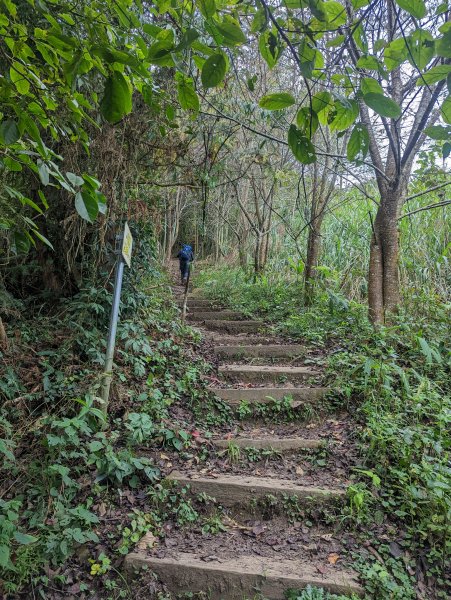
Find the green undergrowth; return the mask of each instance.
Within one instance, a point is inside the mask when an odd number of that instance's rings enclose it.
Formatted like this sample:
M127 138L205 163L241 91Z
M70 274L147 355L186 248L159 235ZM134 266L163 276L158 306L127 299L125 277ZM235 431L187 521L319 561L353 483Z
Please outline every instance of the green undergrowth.
M363 538L371 532L373 552L368 555L361 572L371 598L414 598L417 585L427 590L430 598L446 598L446 569L450 554L451 480L450 459L451 437L451 350L449 342L450 304L430 291L417 295L412 291L406 298L404 311L388 326L374 330L366 316L366 307L347 299L334 289L320 286L315 304L310 308L303 307L301 283L289 272L272 273L253 282L241 270L228 267L206 270L197 277L197 284L204 295L234 309L244 307L249 315L262 317L277 325L277 331L293 339L324 348L328 352L327 382L333 389L333 395L354 416L359 437L362 468L357 471L348 491L349 504L345 516L348 522ZM385 539L391 544L388 555L382 550Z
M3 317L10 344L0 355L0 596L13 599L26 591L33 597L48 598L57 589L63 596L85 591L100 598L136 597L120 573L120 558L148 531L163 535L162 522L169 517L182 526L197 516L183 493L172 493L157 486L162 474L152 454L170 450L182 452L193 447L199 424L223 423L230 417L226 407L209 396L202 378L209 368L196 351L199 339L192 329L181 324L171 293L167 276L157 267L151 235L141 228L139 232L141 242L133 258L133 268L126 272L122 296L115 362L115 373L107 416L99 397L111 298L111 286L89 284L71 298L53 298L43 294L26 299L9 297L8 302L13 308Z

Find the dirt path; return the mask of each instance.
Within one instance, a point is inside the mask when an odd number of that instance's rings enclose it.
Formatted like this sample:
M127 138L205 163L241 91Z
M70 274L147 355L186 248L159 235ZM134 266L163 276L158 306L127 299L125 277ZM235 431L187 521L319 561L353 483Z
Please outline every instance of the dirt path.
M308 585L316 585L334 593L363 594L343 546L352 544L352 540L344 539L336 526L346 499L349 471L355 452L351 442L346 414L324 414L324 397L327 391L321 384L323 359L302 346L288 344L266 333L264 323L244 319L240 314L224 310L195 295L190 295L188 320L201 331L208 354L214 356L216 371L209 381L212 393L231 406L237 418L228 428L213 431L212 443L214 450L206 462L191 461L172 471L168 478L188 487L198 502L203 502L208 517L202 525L172 532L164 546L154 551L130 554L125 561L128 569L146 565L174 594L207 592L212 599L232 599L255 598L257 594L270 599L282 599L286 589L302 589ZM173 291L181 301L183 289L178 285Z

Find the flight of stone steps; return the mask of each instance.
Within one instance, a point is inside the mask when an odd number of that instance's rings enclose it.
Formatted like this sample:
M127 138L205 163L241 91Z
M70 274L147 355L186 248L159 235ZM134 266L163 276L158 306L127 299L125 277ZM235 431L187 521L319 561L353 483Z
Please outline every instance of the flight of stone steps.
M206 592L205 598L216 600L252 600L257 597L272 600L282 600L287 589L302 589L309 585L322 587L332 593L362 596L363 591L357 580L357 575L346 565L318 561L302 544L292 544L289 552L279 557L272 551L266 556L259 556L260 550L251 548L249 554L233 548L241 531L225 537L223 554L206 561L201 551L188 552L184 545L166 556L160 557L144 552L135 552L127 555L125 563L128 572L144 566L156 574L172 593L179 594ZM244 401L249 405L267 403L290 396L294 405L318 404L327 390L314 384L320 374L318 370L298 363L306 350L300 345L280 344L265 333L264 323L254 320L246 320L240 313L222 309L197 296L190 296L188 304L188 318L193 326L199 327L212 345L218 361L218 384L210 387L211 391L234 409ZM189 487L192 494L212 498L237 521L244 518L248 508L267 498L296 498L298 502L320 506L345 502L346 485L323 486L303 484L302 478L268 477L256 473L232 474L222 473L212 476L191 470L184 472L173 471L168 478ZM260 450L275 450L282 454L321 448L325 439L315 439L304 423L299 423L296 434L288 436L274 434L272 428L259 428L257 437L244 425L233 437L220 435L211 440L217 449L226 451L230 444L242 449L251 447ZM283 514L264 523L273 537L282 537L288 522ZM322 530L317 535L330 540L331 534Z

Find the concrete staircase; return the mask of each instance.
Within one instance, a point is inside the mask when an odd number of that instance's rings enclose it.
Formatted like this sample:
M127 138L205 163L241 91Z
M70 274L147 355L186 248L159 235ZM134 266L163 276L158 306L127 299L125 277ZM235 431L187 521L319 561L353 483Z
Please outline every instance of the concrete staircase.
M322 587L332 593L364 595L356 574L346 563L318 565L300 545L293 559L282 556L235 555L231 552L207 562L199 553L181 551L169 556L159 557L152 553L134 552L126 556L125 565L130 572L142 567L152 570L173 594L205 592L207 597L213 600L232 600L255 599L257 593L270 600L282 600L287 589L302 589L309 585ZM214 354L223 363L218 366L219 383L209 389L234 409L242 403L262 405L290 397L294 408L303 405L317 406L328 390L316 384L320 375L319 371L306 366L274 365L273 362L286 363L305 356L307 350L299 345L263 343L258 336L250 342L249 333L264 332L264 323L254 320L247 320L234 311L223 310L204 298L192 297L188 304L190 321L208 332L224 332L224 340L214 333ZM344 502L346 494L346 483L329 487L303 485L302 480L261 476L257 473L252 475L207 474L191 469L186 471L173 471L168 478L184 487L188 486L192 494L215 499L215 506L244 512L252 505L253 509L266 498L294 498L300 504L326 506ZM231 445L239 449L274 450L282 454L299 451L311 451L322 447L328 440L312 438L305 424L299 424L296 435L288 437L275 435L269 428L258 437L249 437L244 434L224 437L218 434L211 442L220 451L226 452ZM272 525L271 520L266 524L277 536L285 526L279 520ZM257 358L269 364L248 364ZM245 336L230 340L227 334Z

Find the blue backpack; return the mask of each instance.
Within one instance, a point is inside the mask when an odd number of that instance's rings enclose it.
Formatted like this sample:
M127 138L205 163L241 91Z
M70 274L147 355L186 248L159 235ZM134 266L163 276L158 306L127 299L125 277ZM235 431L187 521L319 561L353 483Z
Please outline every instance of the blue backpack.
M181 250L179 254L180 259L188 261L192 259L192 247L189 245L183 245Z

